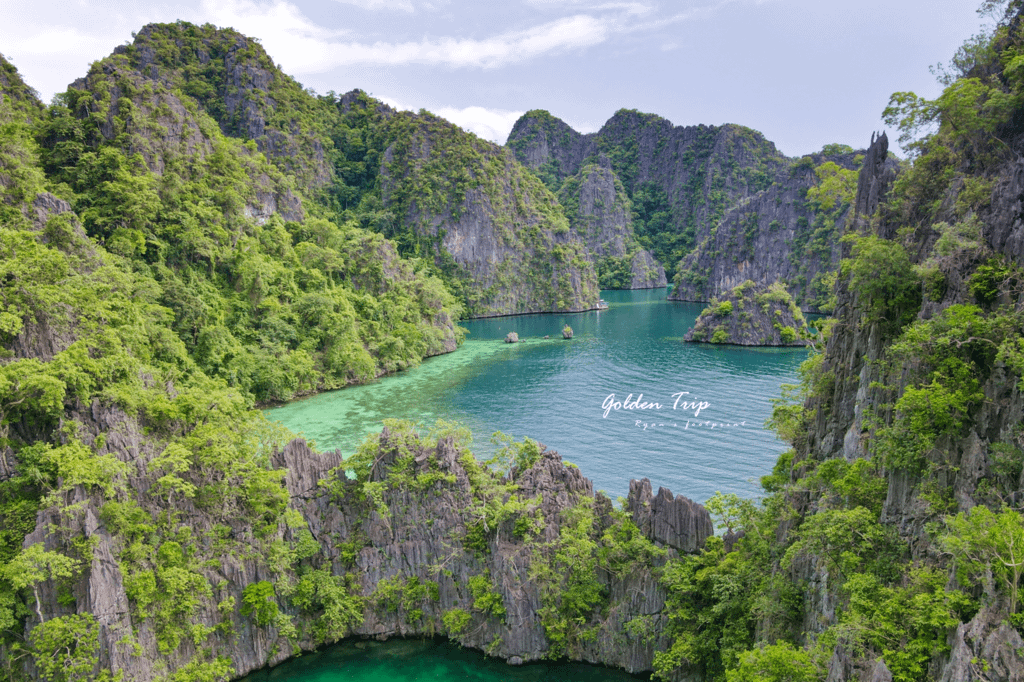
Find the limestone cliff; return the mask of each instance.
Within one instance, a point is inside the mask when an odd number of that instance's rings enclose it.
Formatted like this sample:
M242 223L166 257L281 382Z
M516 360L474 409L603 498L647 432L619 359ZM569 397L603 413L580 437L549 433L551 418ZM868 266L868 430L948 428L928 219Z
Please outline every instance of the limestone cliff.
M598 295L596 275L585 246L572 231L557 200L537 178L524 170L507 150L471 135L450 123L426 113L398 112L381 121L393 140L382 154L380 173L380 203L400 218L404 226L394 234L400 241L405 233L440 263L451 262L450 276L463 293L470 316L479 317L535 312L589 310L596 307Z
M836 459L852 462L868 460L883 468L887 484L879 520L896 531L914 561L927 565L944 561L929 525L980 505L1000 506L1002 499L1018 499L1021 480L1017 464L1006 470L1007 452L1020 453L1019 426L1024 416L1018 364L975 358L973 374L964 381L977 391L957 428L944 431L917 460L890 445L913 413L911 398L922 389L923 373L936 356L898 350L911 339L959 325L958 344L1000 345L998 333L983 340L972 336L975 315L1006 316L1019 308L1019 292L1012 290L1010 270L1022 261L1011 236L1019 227L1021 161L1008 158L999 163L985 197L955 199L965 176L953 181L945 200L923 210L920 204L928 195L915 197L900 207L892 202L896 173L887 158L888 136L873 137L858 184L858 192L849 224L865 239L846 249L852 266L837 284L836 331L827 343L816 389L807 403L810 418L805 440L799 441L795 470ZM988 584L983 590L983 609L949 635L949 655L930 659L928 678L946 680L1019 679L1024 672L1017 631L1005 625L1005 597ZM842 587L819 558L798 563L797 574L810 585L803 630L814 634L835 623ZM869 675L876 664L857 657L840 641L829 665L829 680L850 681ZM873 268L858 276L857 265L874 255L907 253L905 265ZM904 290L887 291L874 285L902 277ZM794 498L797 508L810 516L818 510ZM948 171L952 177L970 175L963 167Z
M675 300L705 300L722 295L748 278L764 286L783 280L803 309L816 310L827 295L827 275L837 269L838 259L837 239L842 230L842 220L856 187L847 188L836 206L833 196L822 202L808 199L807 192L822 182L820 167L832 164L847 172L843 179L855 183L861 155L838 145L827 146L823 152L798 159L788 159L758 132L737 125L680 127L654 115L625 110L617 112L597 133L582 135L545 111L528 111L514 126L507 143L519 160L536 172L547 184L575 197L579 191L572 178L605 156L632 203L633 227L639 242L663 263L675 285L672 296Z
M88 75L72 84L69 99L76 116L92 115L104 140L140 157L150 172L170 187L200 164L216 164L224 153L208 127L212 119L221 134L247 143L238 148L249 179L241 194L246 216L263 223L275 215L287 222L304 222L309 211L342 224L355 221L394 240L402 256L420 257L430 251L436 270L462 300L469 315L588 310L597 306L597 284L591 260L567 226L556 199L503 150L433 116L396 112L356 91L344 96L315 96L277 68L258 42L234 31L181 23L148 25L137 33L133 42L93 65Z
M640 246L633 231L631 205L623 187L612 169L608 157L601 155L596 163L584 165L576 175L566 178L559 191L559 200L564 208L571 228L595 262L602 289L611 288L642 289L663 287L667 285L664 269L647 250Z
M338 453L317 454L297 439L271 455L287 500L287 524L260 527L224 508L167 495L155 481L162 450L128 415L95 402L74 413L81 439L121 462L126 476L115 492L105 493L88 485L71 487L40 514L36 529L24 542L79 556L70 538L90 537L91 547L76 578L69 583L47 582L40 589L43 619L90 613L95 619L99 668L122 671L126 680L150 680L178 670L229 670L235 677L346 636L392 637L444 634L463 644L518 663L556 655L639 671L650 670L654 653L666 647L665 594L656 571L671 555L698 551L714 530L704 507L664 490L652 497L650 481L632 482L625 511L618 512L575 467L566 465L555 452L538 447L503 479L483 469L454 434L422 440L402 425L392 424L363 448L371 454L357 480L346 476ZM152 560L139 553L147 539L125 534L126 523L154 524L154 532L167 537ZM193 587L167 604L172 577ZM567 592L586 590L584 601L569 601ZM156 576L150 593L143 590L148 576ZM160 520L173 512L173 526ZM75 599L57 598L63 589ZM35 616L25 626L39 626Z
M831 276L838 267L840 256L839 242L854 193L862 153L847 152L838 154L814 154L793 162L788 175L780 178L769 188L741 201L726 211L722 218L681 262L672 295L673 300L703 301L718 296L747 279L765 286L777 281L784 283L802 309L818 313L830 295ZM822 169L834 168L832 177L841 179L845 184L838 196L827 197L828 209L808 194L821 184Z
M517 158L553 185L580 172L583 166L605 153L634 206L634 229L640 241L673 274L680 259L698 242L702 231L716 225L726 209L742 199L770 186L780 172L788 167L788 160L757 132L741 126L676 126L659 116L621 109L596 133L581 135L545 112L528 112L517 122L509 136L508 146L515 151Z

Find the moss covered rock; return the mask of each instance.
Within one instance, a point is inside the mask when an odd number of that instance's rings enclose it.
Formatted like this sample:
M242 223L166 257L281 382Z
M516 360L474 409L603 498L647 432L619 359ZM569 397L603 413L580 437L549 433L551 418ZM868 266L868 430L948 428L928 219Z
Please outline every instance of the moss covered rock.
M777 282L769 286L759 286L749 280L730 291L724 299L715 299L704 309L692 328L684 337L684 341L751 346L803 346L807 344L800 333L806 330L806 322L801 312L784 286Z

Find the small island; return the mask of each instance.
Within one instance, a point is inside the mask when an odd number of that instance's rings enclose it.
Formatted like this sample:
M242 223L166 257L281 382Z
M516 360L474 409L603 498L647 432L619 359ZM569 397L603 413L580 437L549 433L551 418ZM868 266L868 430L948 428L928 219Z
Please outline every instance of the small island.
M684 337L684 341L749 346L804 346L808 343L800 332L807 330L803 315L782 283L776 282L767 287L748 280L732 289L723 299L713 299L707 308L703 310L693 326Z

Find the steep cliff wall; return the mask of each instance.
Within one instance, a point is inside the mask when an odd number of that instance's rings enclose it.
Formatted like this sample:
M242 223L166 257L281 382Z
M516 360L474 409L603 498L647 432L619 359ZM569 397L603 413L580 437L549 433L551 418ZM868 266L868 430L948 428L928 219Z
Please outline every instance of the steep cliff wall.
M825 171L832 180L839 169L846 171L843 181L855 183L861 155L837 144L799 160L786 158L757 132L737 125L680 127L656 116L625 110L618 112L597 133L581 135L545 111L527 112L512 129L507 146L548 184L575 199L579 190L572 180L586 166L605 155L631 201L634 231L641 245L662 261L675 285L672 295L675 300L705 300L722 295L747 279L766 286L777 281L785 282L802 308L816 311L827 297L828 277L838 266L837 238L842 231L842 217L853 199L855 184L823 203L807 197L807 192L824 181L820 167L832 163Z
M499 148L434 117L394 111L355 92L342 97L313 95L277 68L258 42L232 31L179 22L144 26L130 45L121 46L72 85L66 100L72 115L98 123L85 142L119 146L128 158L137 153L166 193L181 193L180 179L187 183L205 171L196 167L217 165L225 152L210 124L224 137L245 142L231 150L243 162L248 179L222 191L238 194L247 217L262 223L276 215L286 222L304 222L309 213L342 224L355 220L365 228L394 239L401 255L419 257L431 251L436 269L461 298L469 315L594 309L598 300L592 262L565 225L557 200ZM77 163L79 158L61 158L70 149L59 133L53 141L53 170Z
M827 304L831 289L831 277L837 269L841 253L839 243L854 194L862 153L847 152L829 155L815 154L793 162L788 175L777 180L771 187L741 201L729 209L722 218L681 262L672 295L672 299L703 301L722 294L747 279L765 286L775 282L783 283L803 310L818 312ZM823 193L819 188L824 182L834 185Z
M925 146L925 153L897 183L893 164L886 161L887 136L871 140L849 224L862 236L848 249L849 262L837 285L836 327L812 383L805 440L799 440L794 471L814 469L832 460L866 461L885 478L877 520L895 534L913 565L968 570L966 561L952 546L982 542L980 526L957 525L984 518L987 508L1003 511L1007 540L1014 532L1020 487L1021 366L1012 349L1019 341L1020 292L1015 282L1020 257L1011 236L1017 227L1019 161L998 155L978 158L944 130ZM948 654L928 659L929 679L1018 679L1024 671L1020 634L1005 621L1016 607L1012 596L989 581L961 584L979 598L982 608L969 614L948 633ZM836 604L842 604L849 590L818 558L799 564L798 573L812 585L803 628L811 634L837 623ZM830 664L829 680L851 680L870 672L873 665L856 656L840 641ZM810 518L828 509L798 502ZM913 422L922 414L949 422ZM890 666L903 663L891 652L884 658ZM942 407L935 402L940 392L952 399ZM979 181L975 163L988 167Z
M454 125L432 115L401 112L380 119L391 141L382 155L379 183L382 206L401 218L404 230L411 230L411 237L441 262L450 259L455 266L448 273L463 292L469 314L478 317L534 312L590 310L597 306L598 288L591 258L584 245L573 233L557 200L538 179L521 167L508 151L466 133Z
M571 228L595 262L601 288L643 289L665 287L667 283L663 267L655 261L650 252L640 246L633 231L631 205L623 187L612 169L608 157L601 155L595 163L584 165L576 175L565 179L559 190L559 200L564 209Z

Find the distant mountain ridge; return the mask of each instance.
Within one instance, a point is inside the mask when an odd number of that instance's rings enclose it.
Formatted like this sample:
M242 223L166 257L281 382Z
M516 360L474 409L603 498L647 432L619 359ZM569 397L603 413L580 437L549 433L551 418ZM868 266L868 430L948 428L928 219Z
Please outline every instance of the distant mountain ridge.
M586 166L603 156L624 188L632 207L631 225L640 246L650 250L676 284L672 297L681 300L707 300L724 294L748 278L766 286L778 280L788 285L801 307L814 310L823 302L821 278L834 271L839 260L835 246L838 229L834 219L828 223L828 235L816 234L827 245L813 252L800 248L815 229L819 207L806 204L806 191L819 183L813 168L830 161L853 173L860 163L853 151L833 145L822 153L801 159L788 159L757 131L738 125L708 126L676 126L660 116L621 109L596 133L582 134L544 110L527 111L515 124L507 143L522 163L536 172L551 188L561 188ZM751 222L760 222L760 214L766 215L762 239L751 233ZM755 218L747 205L751 202L766 202ZM786 207L770 213L767 206Z

